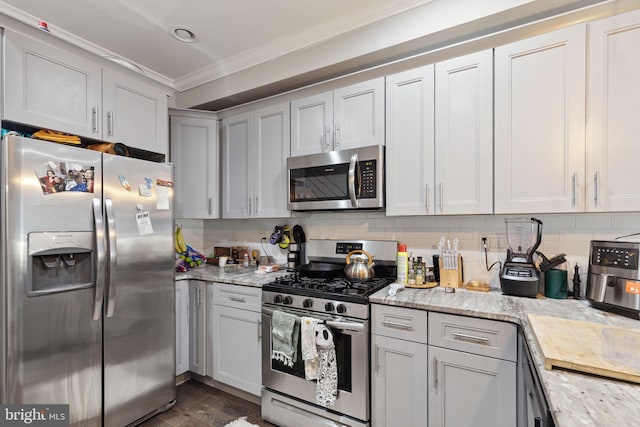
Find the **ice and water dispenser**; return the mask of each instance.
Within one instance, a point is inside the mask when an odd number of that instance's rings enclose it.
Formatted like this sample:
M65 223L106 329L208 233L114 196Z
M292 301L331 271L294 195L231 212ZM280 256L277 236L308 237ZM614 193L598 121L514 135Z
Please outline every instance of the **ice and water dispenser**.
M95 233L91 231L83 231L79 232L33 232L28 234L28 284L27 295L35 296L90 287L94 285L93 269L95 242Z

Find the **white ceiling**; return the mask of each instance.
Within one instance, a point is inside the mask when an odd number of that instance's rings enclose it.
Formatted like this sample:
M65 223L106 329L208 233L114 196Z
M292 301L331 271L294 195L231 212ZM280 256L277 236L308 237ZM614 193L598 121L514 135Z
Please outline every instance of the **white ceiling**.
M136 64L149 76L177 90L184 90L283 56L433 1L431 0L154 0L4 0L0 4L0 12L34 26L41 20L47 22L52 34L72 42L98 54L114 54ZM187 27L199 37L195 43L183 43L170 36L170 28Z

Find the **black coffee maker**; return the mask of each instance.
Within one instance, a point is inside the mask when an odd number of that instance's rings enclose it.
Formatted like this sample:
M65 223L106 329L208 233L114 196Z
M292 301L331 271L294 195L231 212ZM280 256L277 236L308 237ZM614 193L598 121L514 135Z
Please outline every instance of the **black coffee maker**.
M541 283L541 272L534 262L533 256L541 242L542 230L542 221L535 218L506 218L507 257L500 273L500 281L503 294L527 297L536 297Z

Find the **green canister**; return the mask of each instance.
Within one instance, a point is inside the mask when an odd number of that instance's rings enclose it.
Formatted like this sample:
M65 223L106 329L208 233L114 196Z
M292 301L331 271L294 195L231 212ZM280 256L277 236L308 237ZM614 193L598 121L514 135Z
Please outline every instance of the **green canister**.
M566 299L568 294L567 289L567 271L559 269L551 269L545 272L545 296L550 298L559 299Z

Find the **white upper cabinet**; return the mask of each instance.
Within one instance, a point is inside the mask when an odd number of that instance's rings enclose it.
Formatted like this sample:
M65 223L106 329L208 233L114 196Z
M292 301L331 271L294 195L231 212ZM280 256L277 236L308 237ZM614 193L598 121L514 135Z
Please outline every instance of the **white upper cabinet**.
M4 81L9 83L4 85L4 119L101 140L102 132L101 112L102 100L102 87L101 68L97 63L65 50L28 37L10 30L5 30L4 41Z
M175 218L215 219L219 217L219 187L218 183L219 167L218 122L215 114L199 113L180 110L170 110L171 132L171 160L174 165L175 197Z
M251 216L252 210L251 204L253 197L251 190L253 172L250 168L249 150L253 140L252 112L235 115L222 120L222 160L221 164L222 172L222 218L247 218Z
M640 10L604 19L589 24L589 55L587 147L586 211L627 211L640 209L640 168L636 165L640 155L640 145L636 141L640 131L640 121L638 115L640 108Z
M422 215L434 213L433 195L434 187L434 65L427 66L388 76L386 80L386 135L386 215Z
M94 139L123 143L128 146L168 155L168 133L167 92L153 85L149 80L103 67L88 54L85 56L63 48L57 43L44 37L36 39L11 30L5 30L5 81L12 83L5 85L5 100L4 119L36 127L40 127Z
M286 160L289 156L290 144L290 115L288 102L225 118L222 122L223 132L222 161L222 178L223 182L222 199L222 218L290 217L290 213L287 209L287 197Z
M259 109L253 112L254 140L253 158L254 178L253 186L254 190L253 216L264 217L289 217L290 213L287 208L287 167L286 162L290 152L290 111L289 102Z
M291 109L293 116L291 123L291 156L298 156L333 150L333 96L332 92L327 92L295 100L291 102Z
M494 195L495 213L566 212L584 211L585 159L585 68L586 31L585 25L578 25L495 48L495 191Z
M437 214L491 214L493 209L493 50L487 50L437 63L435 67L435 210Z
M153 152L168 153L168 119L167 94L137 78L105 68L103 68L103 140L113 142L119 142L129 146Z
M381 77L330 91L291 101L291 156L298 156L336 150L353 148L372 145L384 145L384 78Z
M493 114L493 54L491 49L388 76L386 81L387 99L386 109L387 121L386 153L387 167L386 184L387 192L386 214L391 215L462 214L491 213L493 208L493 163Z

